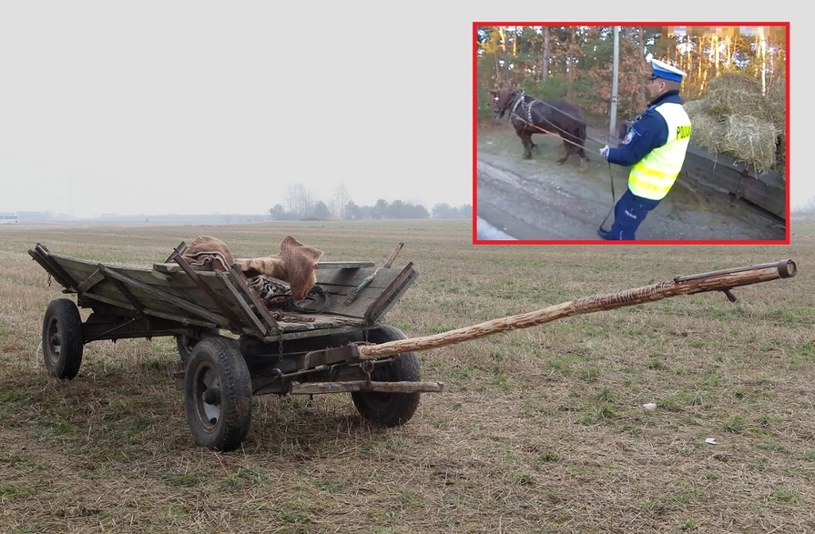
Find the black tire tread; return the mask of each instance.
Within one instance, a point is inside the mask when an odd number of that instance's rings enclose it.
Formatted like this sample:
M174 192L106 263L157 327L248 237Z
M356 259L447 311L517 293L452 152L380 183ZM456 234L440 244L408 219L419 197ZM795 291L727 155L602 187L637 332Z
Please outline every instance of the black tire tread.
M187 363L185 375L185 403L189 423L196 443L211 449L225 452L238 448L247 436L251 425L252 401L252 391L251 378L245 361L235 346L225 338L209 337L196 344ZM201 425L198 419L197 399L193 395L193 382L196 378L196 368L204 363L211 363L219 373L221 392L220 416L214 431L209 431Z
M421 396L420 392L406 393L375 393L353 392L351 397L357 409L364 418L377 426L392 427L403 425L412 418L419 405ZM398 355L394 362L376 365L371 378L375 381L420 381L420 362L415 352L406 352ZM398 340L408 338L403 332L395 327L388 325L383 325L369 332L368 340L377 343Z
M47 308L43 319L42 336L42 344L45 366L49 375L56 378L70 380L77 376L82 362L84 343L82 331L82 322L77 306L72 300L63 298L51 301ZM55 363L51 357L51 342L49 338L49 327L52 319L56 320L61 337L60 354Z

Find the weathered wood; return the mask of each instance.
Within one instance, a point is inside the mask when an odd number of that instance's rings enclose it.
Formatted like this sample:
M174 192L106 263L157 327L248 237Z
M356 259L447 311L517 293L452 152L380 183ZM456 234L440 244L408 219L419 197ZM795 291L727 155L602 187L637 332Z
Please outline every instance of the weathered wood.
M419 273L413 268L413 264L411 261L392 281L384 290L378 292L373 301L365 312L365 316L369 321L373 323L377 321L387 313L398 301L407 289L415 280Z
M112 269L106 269L105 274L109 277L122 281L122 282L146 292L151 293L162 300L179 308L192 313L220 325L229 325L227 319L204 308L191 303L183 299L146 284L136 279L118 272Z
M368 268L374 267L374 263L370 261L326 261L324 262L319 262L316 267L317 270L349 269ZM173 273L182 272L182 269L176 263L153 263L153 269L162 273ZM203 269L199 272L212 272Z
M399 271L392 269L381 270L373 280L361 291L357 295L350 305L345 305L345 297L349 294L365 280L370 273L362 270L357 272L357 276L341 285L334 281L318 281L321 287L330 293L331 298L330 303L324 312L351 317L367 318L369 322L375 322L400 298L413 282L418 274L415 270L411 262Z
M370 261L326 261L322 262L319 262L316 267L317 270L332 269L347 269L370 268L375 266L374 262Z
M375 345L359 345L358 350L361 358L374 358L414 351L421 351L475 339L501 332L531 327L571 316L607 310L655 301L670 297L712 291L723 291L742 286L795 276L797 268L793 260L786 260L775 263L755 265L676 278L648 286L627 290L613 294L584 297L531 312L488 321L472 326L424 337L393 341Z
M99 268L86 278L78 285L77 290L80 294L90 290L93 287L105 279L104 273L103 273L101 268Z
M44 245L37 243L34 248L28 251L32 258L44 268L48 272L63 286L68 290L75 291L77 284L75 280L69 273L65 271L62 265L57 261L53 257Z
M266 330L267 336L269 332L279 332L279 327L276 321L269 312L265 302L262 301L256 291L250 288L246 278L242 271L235 265L230 267L231 276L227 278L227 282L238 287L244 297L250 301L268 326ZM239 300L245 300L238 296Z
M679 180L715 193L728 196L734 199L743 199L782 219L786 219L786 182L778 172L759 173L725 155L713 155L704 149L690 144Z
M370 392L393 393L438 392L443 392L443 384L435 382L411 382L407 381L397 382L383 382L359 380L359 381L324 382L303 383L293 382L289 394L323 394L347 392Z
M270 327L264 324L257 316L246 301L242 297L238 290L232 283L232 282L225 273L221 273L224 282L243 311L242 317L248 320L255 328L262 338L267 335Z

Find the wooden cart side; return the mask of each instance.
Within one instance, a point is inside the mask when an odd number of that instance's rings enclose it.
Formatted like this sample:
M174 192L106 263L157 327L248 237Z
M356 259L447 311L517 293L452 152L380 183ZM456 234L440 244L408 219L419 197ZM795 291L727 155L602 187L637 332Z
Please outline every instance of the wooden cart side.
M177 317L181 323L187 323L187 317L214 324L219 328L256 335L266 335L268 331L259 332L255 323L245 318L247 303L241 301L227 281L213 272L199 272L200 279L220 301L220 306L207 294L203 292L187 274L180 272L169 274L146 269L104 265L41 251L29 251L38 263L48 265L48 272L59 271L65 274L56 279L71 293L77 293L81 306L94 308L94 302L104 303L110 312L112 306L115 313L129 317L152 316L168 319ZM224 305L238 321L229 318L223 309ZM67 277L69 284L62 283Z
M375 263L368 261L330 261L318 263L316 271L318 285L327 296L327 307L321 311L321 315L338 315L344 317L362 319L372 324L378 322L404 294L419 275L412 262L404 266L402 270L390 269L380 270L370 284L360 291L349 306L344 303L346 297L354 291L369 276L375 272ZM173 276L181 272L182 268L174 263L155 263L154 272ZM203 274L209 271L195 271ZM302 331L309 328L302 326Z
M350 304L346 304L346 297L351 294L367 277L373 273L373 269L346 269L317 271L318 276L317 283L329 296L329 305L324 312L347 317L354 317L364 319L372 324L378 322L403 295L419 275L412 262L400 270L392 269L383 269L378 271L372 281L363 289L357 293L355 298Z
M788 220L786 200L786 185L785 178L777 172L757 173L746 165L724 154L715 155L701 147L690 143L680 178L680 180L714 193L726 195L735 199L743 199L783 220Z

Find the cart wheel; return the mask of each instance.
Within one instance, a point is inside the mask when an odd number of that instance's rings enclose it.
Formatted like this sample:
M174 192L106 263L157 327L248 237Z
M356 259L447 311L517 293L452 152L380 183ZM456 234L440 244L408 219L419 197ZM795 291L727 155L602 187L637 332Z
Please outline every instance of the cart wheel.
M237 349L226 339L215 337L205 339L196 344L191 353L186 366L185 379L185 403L189 424L196 443L214 450L227 451L238 448L248 434L251 420L252 398L251 379L245 361Z
M189 359L194 348L198 342L198 340L184 335L177 335L176 337L177 347L181 360L185 365Z
M43 321L42 336L42 344L46 369L50 376L62 379L73 379L78 373L82 359L84 346L82 332L82 322L77 306L71 299L57 299L50 302L46 310Z
M399 426L407 422L414 414L419 405L420 393L386 393L352 392L352 399L357 409L364 418L377 425L387 427ZM374 381L420 381L420 367L418 358L415 352L406 352L398 355L393 362L376 364L370 378ZM368 340L377 343L406 339L408 337L400 330L392 326L384 325L369 332Z

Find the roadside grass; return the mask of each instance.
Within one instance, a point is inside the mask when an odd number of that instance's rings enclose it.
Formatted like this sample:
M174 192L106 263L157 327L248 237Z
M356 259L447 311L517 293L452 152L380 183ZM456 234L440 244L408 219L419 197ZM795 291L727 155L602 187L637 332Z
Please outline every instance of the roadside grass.
M258 224L234 226L22 226L0 230L0 531L7 532L496 532L810 531L815 523L815 336L815 277L809 272L815 258L815 222L793 222L793 243L788 246L472 246L470 222L378 221ZM63 383L46 377L39 345L42 315L51 300L65 296L25 251L39 241L56 253L108 263L147 266L164 259L181 240L190 241L200 234L218 235L238 255L269 255L287 233L325 251L325 260L357 259L383 262L398 241L406 242L398 263L414 261L420 278L385 319L415 338L592 295L643 286L680 275L791 258L799 265L797 277L736 289L736 304L719 294L695 295L573 318L420 353L423 379L444 382L445 393L424 395L415 417L403 427L382 430L363 423L347 395L254 398L252 428L242 450L221 455L193 445L180 392L171 379L181 363L170 338L88 343L78 378Z

